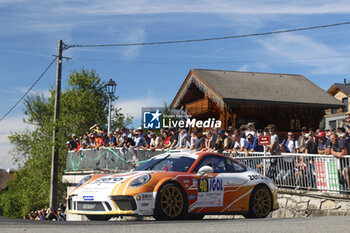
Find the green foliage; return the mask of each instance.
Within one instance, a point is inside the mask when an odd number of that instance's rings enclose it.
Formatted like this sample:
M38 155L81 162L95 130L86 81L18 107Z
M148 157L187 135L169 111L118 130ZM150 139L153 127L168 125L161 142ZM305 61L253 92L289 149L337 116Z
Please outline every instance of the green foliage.
M31 211L49 206L49 201L51 158L52 143L54 96L55 90L51 89L49 98L46 98L42 95L32 95L27 97L24 102L25 108L24 112L26 116L24 121L34 126L34 130L30 131L14 132L9 137L10 141L14 146L12 153L14 160L19 166L19 170L15 172L14 177L9 184L8 190L3 193L0 197L0 205L4 212L4 216L13 217L20 217ZM79 72L75 71L70 74L68 80L68 88L62 91L61 96L61 107L60 116L57 126L58 130L57 139L57 144L59 151L59 185L58 183L59 197L65 194L65 187L61 182L67 154L65 147L66 141L70 139L72 132L82 136L90 127L96 123L103 125L107 123L108 97L105 91L104 84L99 77L94 71L83 70ZM130 123L132 118L125 116L117 109L114 114L114 126L121 128Z
M121 108L116 108L118 109L115 109L112 116L111 129L112 131L118 128L120 129L124 128L128 126L132 123L133 117L128 115L123 115L125 114L121 113Z

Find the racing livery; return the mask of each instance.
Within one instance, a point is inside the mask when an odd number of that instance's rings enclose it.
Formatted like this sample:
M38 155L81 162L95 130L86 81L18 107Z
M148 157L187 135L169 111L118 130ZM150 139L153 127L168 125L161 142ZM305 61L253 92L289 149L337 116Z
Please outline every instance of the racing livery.
M277 197L277 188L270 179L249 168L228 156L210 152L198 152L174 151L155 156L133 171L120 174L101 174L84 177L69 195L68 206L70 213L85 215L91 220L107 220L113 216L128 215L153 216L157 219L201 219L207 214L242 214L248 218L264 218L272 211L278 208Z

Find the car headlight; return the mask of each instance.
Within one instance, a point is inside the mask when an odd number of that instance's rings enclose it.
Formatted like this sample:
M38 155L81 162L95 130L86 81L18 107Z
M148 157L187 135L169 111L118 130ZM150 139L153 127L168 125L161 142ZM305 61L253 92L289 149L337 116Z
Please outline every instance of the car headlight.
M78 187L90 180L90 179L92 175L87 175L89 176L86 176L81 180L80 181L77 185L76 187Z
M143 175L136 178L130 185L130 187L134 187L133 188L141 186L145 184L151 179L151 175L147 174L145 175Z

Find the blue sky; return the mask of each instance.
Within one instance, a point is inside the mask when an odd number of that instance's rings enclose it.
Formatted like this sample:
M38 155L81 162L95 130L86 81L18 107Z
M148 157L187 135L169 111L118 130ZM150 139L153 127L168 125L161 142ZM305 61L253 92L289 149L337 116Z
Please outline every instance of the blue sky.
M245 1L223 0L211 1L207 0L177 1L159 0L78 1L54 0L48 1L30 0L0 0L0 66L1 94L4 100L0 102L0 112L1 116L19 99L51 61L53 54L57 54L57 43L60 38L67 44L97 44L142 42L178 40L246 34L350 21L350 1L320 0L296 1L255 0ZM136 47L74 48L64 51L64 55L73 59L63 64L63 87L65 87L69 72L83 68L96 70L103 80L114 79L118 84L116 93L120 99L113 104L123 108L124 112L134 116L138 123L141 106L162 106L164 102L170 103L191 68L221 69L226 70L302 74L324 89L328 89L334 82L343 82L343 78L349 78L350 64L350 25L338 27L268 36L184 44ZM7 137L11 131L23 130L29 126L23 123L23 104L20 104L11 114L0 123L0 168L14 167L8 151L12 148L8 141ZM55 64L31 92L47 94L49 88L55 84Z

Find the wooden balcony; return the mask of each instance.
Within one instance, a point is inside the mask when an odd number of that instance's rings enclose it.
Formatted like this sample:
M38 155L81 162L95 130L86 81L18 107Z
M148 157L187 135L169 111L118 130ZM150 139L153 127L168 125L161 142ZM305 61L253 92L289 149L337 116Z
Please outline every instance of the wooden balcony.
M186 104L185 106L188 112L186 112L190 115L196 115L211 112L215 111L217 109L216 105L207 99L202 99Z

